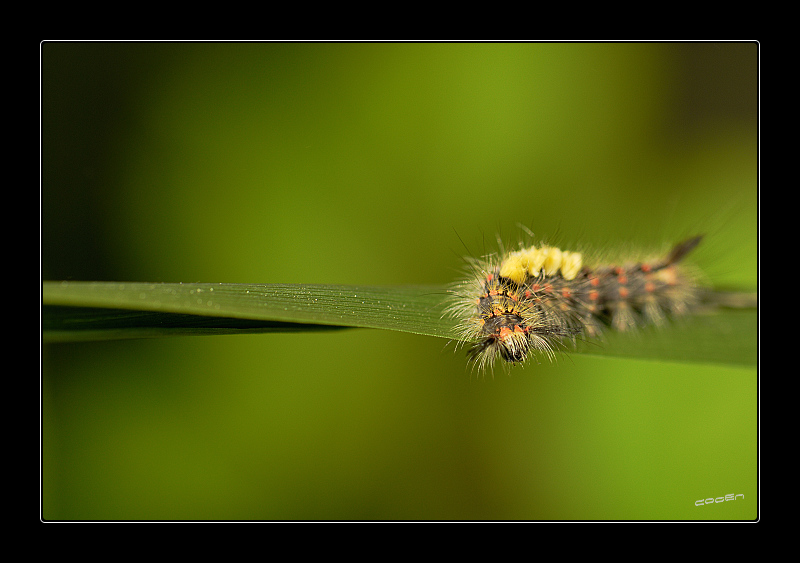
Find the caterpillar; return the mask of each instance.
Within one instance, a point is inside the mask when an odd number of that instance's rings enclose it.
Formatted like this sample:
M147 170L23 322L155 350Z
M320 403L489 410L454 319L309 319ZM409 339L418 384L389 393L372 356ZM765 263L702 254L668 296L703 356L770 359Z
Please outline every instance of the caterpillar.
M676 244L664 255L647 260L609 264L586 265L582 253L545 245L522 247L518 250L489 255L479 259L467 258L470 278L450 286L450 301L445 312L457 320L457 334L460 343L466 346L468 359L480 371L484 371L500 359L512 364L520 363L537 353L553 361L556 350L577 339L598 337L607 329L629 331L647 324L662 325L668 318L681 316L694 311L700 302L702 291L695 274L682 261L702 240L703 236L696 236Z

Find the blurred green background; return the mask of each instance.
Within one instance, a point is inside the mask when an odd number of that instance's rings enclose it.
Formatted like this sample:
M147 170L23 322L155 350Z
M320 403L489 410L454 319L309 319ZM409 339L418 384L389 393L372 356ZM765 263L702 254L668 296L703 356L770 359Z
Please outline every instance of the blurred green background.
M495 233L516 242L521 222L541 236L603 249L660 245L703 231L709 236L694 258L714 284L755 290L757 280L758 46L752 43L628 44L288 44L54 43L42 44L42 115L41 263L43 279L258 283L441 284L458 277L463 255L494 248ZM351 330L336 333L193 337L47 345L42 354L42 513L45 519L746 519L757 518L757 370L576 356L481 377L469 373L464 356L442 340L386 331ZM695 500L742 493L745 499L696 508Z

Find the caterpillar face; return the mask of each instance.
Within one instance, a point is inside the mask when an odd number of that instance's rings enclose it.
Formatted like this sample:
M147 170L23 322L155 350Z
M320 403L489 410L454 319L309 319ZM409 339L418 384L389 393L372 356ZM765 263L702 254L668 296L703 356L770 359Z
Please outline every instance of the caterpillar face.
M664 257L650 261L620 264L584 265L582 254L547 246L523 248L500 256L493 255L481 260L469 260L474 277L452 287L453 298L446 311L458 319L458 330L461 342L468 346L468 357L479 370L485 370L498 358L511 363L523 362L535 351L553 360L555 350L578 338L598 336L606 327L624 332L645 324L660 324L665 318L690 312L697 302L697 288L692 278L678 264L700 241L702 237L695 237L677 245Z

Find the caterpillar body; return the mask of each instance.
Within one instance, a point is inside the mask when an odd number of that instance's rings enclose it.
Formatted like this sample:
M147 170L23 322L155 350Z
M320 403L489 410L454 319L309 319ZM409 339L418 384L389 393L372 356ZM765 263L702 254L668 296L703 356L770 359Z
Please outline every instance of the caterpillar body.
M583 254L549 246L534 246L478 259L468 258L471 277L452 286L447 313L456 318L459 341L467 347L467 355L479 371L486 371L498 358L513 364L523 362L533 354L539 353L553 360L555 350L576 339L596 337L608 328L620 331L628 331L646 324L662 324L667 318L683 315L693 311L699 303L701 290L694 275L681 262L700 242L703 236L696 236L674 246L666 255L650 260L616 264L584 265Z

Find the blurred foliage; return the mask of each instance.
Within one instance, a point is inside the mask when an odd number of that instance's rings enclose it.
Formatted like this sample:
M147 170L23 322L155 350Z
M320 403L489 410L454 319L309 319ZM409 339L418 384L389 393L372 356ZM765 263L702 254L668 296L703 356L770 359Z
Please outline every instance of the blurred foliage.
M41 267L43 279L172 282L309 283L370 285L445 284L460 274L461 256L495 249L495 234L514 242L521 222L539 235L611 251L670 243L701 231L708 236L695 258L712 285L755 290L757 282L758 46L752 43L504 44L221 43L51 43L41 47L42 105ZM42 360L42 515L51 519L751 519L757 516L757 370L578 357L478 380L466 370L462 351L442 350L442 340L384 331L340 331L45 345ZM742 493L745 500L695 507L695 499Z

